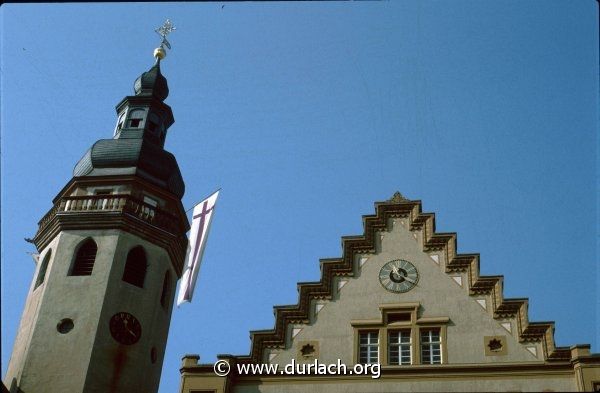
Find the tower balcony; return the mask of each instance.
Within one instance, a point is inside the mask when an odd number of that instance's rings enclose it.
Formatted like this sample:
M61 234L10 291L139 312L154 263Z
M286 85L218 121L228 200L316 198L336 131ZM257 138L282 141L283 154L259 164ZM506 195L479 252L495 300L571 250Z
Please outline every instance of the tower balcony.
M39 221L39 230L41 233L56 215L79 215L87 213L98 214L98 213L113 214L126 214L167 232L177 235L181 231L178 217L135 198L128 194L123 194L119 195L99 195L71 196L61 197L44 217Z
M141 236L149 240L164 246L173 257L174 264L179 275L181 274L183 258L187 245L187 239L185 235L187 229L187 222L183 223L179 217L169 212L144 202L129 194L105 194L101 195L63 196L56 199L54 205L40 221L38 230L33 240L39 250L44 247L62 230L75 229L121 229Z

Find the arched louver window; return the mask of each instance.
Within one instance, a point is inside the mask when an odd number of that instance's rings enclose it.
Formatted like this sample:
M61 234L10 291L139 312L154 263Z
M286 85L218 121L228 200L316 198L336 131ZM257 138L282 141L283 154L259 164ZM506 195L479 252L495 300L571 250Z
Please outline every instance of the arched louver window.
M165 273L162 290L160 301L162 307L166 310L168 309L168 301L170 297L170 285L171 287L170 279L170 275L169 271L166 271Z
M114 135L115 135L122 129L124 125L125 114L124 112L120 114L117 121L117 125L115 129Z
M97 251L97 245L92 239L88 239L82 244L77 252L73 266L71 270L71 276L82 276L91 275L93 270L95 260Z
M47 268L51 255L51 249L46 255L43 260L40 266L39 270L34 289L40 286L44 281Z
M160 136L160 123L161 123L160 119L155 113L151 112L148 117L148 129L152 134Z
M138 246L129 251L127 258L123 275L122 280L136 286L143 288L147 267L146 255L142 247Z
M128 126L131 128L138 128L142 127L145 113L145 111L140 109L133 109L129 114L129 121Z

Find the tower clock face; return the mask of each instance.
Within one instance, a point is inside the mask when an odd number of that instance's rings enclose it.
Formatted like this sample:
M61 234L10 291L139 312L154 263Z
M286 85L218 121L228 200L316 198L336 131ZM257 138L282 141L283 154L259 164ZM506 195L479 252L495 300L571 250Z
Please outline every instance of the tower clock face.
M419 275L415 266L411 263L405 260L398 259L387 262L381 269L379 275L379 280L383 287L390 291L400 293L409 291L416 285L419 279Z
M118 342L125 345L131 345L137 343L141 337L142 331L141 325L139 322L133 315L126 312L119 312L112 316L109 325L112 337Z

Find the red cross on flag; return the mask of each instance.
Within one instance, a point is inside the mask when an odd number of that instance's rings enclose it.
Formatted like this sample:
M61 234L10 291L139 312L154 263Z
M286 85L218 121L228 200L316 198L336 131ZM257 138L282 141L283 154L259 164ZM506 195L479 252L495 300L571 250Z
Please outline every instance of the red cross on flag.
M218 190L201 202L196 205L193 210L193 215L189 240L188 254L186 260L184 271L180 284L177 302L177 307L185 302L191 302L195 285L197 279L206 241L210 228L211 221L219 192Z

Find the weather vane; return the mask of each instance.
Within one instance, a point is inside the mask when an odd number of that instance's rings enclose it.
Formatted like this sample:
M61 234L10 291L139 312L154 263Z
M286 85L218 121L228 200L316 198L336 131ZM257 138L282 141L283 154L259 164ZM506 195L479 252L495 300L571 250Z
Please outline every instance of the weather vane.
M171 46L167 39L166 40L167 35L176 30L172 23L168 18L163 25L154 31L161 36L161 40L160 47L154 50L154 56L159 60L163 59L166 55L165 47L171 50Z

